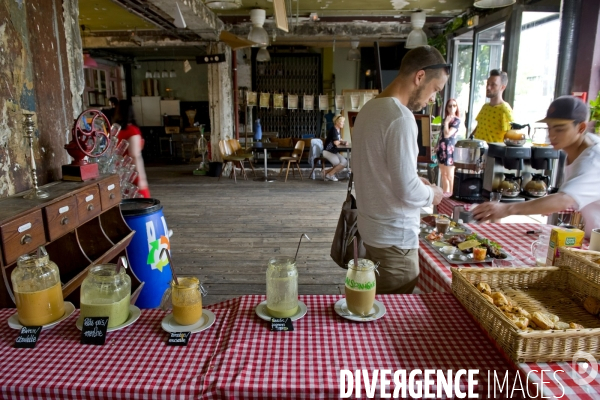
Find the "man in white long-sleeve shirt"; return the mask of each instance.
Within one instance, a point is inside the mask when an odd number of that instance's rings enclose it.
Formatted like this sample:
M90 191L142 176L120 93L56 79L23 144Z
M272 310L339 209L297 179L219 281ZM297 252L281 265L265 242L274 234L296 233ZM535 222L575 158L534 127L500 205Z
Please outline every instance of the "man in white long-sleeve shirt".
M365 104L357 116L353 129L353 153L352 157L358 212L358 229L365 244L368 259L380 263L376 284L377 293L411 293L418 282L419 269L418 260L420 208L440 203L443 196L442 189L419 178L417 172L417 160L418 150L416 121L412 111L419 111L435 98L435 94L442 90L448 78L450 66L434 47L422 46L409 51L403 58L397 78L378 96Z

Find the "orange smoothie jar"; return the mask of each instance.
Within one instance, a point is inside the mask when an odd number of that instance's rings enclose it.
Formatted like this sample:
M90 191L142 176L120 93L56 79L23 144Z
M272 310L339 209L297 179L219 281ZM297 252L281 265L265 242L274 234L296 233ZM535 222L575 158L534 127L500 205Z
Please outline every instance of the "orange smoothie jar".
M45 249L40 247L37 253L22 255L17 261L17 267L13 270L11 277L19 321L23 326L41 326L49 324L61 318L64 314L64 303L58 266L50 260Z

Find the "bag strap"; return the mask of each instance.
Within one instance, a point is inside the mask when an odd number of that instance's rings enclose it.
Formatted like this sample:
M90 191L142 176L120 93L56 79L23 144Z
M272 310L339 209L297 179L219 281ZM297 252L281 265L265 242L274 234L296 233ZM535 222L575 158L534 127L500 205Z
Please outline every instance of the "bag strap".
M347 193L347 200L349 200L352 192L353 182L353 173L351 172L349 176L348 186Z

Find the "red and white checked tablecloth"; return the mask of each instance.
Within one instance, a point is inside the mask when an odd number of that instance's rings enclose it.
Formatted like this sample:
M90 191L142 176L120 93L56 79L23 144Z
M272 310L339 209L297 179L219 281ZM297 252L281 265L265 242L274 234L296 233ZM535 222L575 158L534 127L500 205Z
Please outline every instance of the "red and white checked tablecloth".
M80 331L75 326L77 312L53 329L43 332L35 349L17 349L12 347L18 332L9 328L6 321L15 309L0 309L0 397L27 399L165 399L170 398L237 399L334 399L340 396L340 369L368 369L371 376L374 369L406 370L419 369L440 369L444 370L479 369L478 380L482 394L487 391L487 371L510 372L514 375L516 368L495 347L493 343L451 295L438 293L426 295L386 295L376 297L386 305L387 313L382 319L369 323L358 323L346 320L334 313L333 305L343 296L299 296L309 309L307 315L295 322L293 332L270 332L268 323L256 317L254 310L265 296L246 296L208 307L216 313L217 321L209 330L192 335L188 347L170 347L165 345L166 333L161 330L160 322L165 313L157 310L144 310L140 319L133 325L122 330L109 333L106 346L80 345Z
M477 205L477 203L467 203L454 199L448 197L444 197L441 202L437 206L437 214L443 214L447 215L451 217L455 206L463 206L468 212L472 207ZM575 211L573 208L569 208L559 212L559 214L571 214Z
M540 231L540 224L534 224L514 223L510 224L494 223L468 224L467 226L473 231L488 239L493 240L501 244L504 250L516 258L520 265L536 265L531 253L531 244L537 239L539 235L528 235L526 231ZM451 264L447 261L423 239L420 239L419 257L420 275L417 287L424 292L440 292L451 293L451 266L484 267L491 267L491 263L461 264L463 265Z
M436 293L420 295L377 295L388 311L383 318L367 324L345 320L334 313L333 304L343 296L299 296L309 309L307 315L295 322L293 332L269 332L269 324L256 316L254 310L265 296L245 296L207 307L215 313L217 322L208 330L192 335L188 347L169 347L165 345L167 335L159 326L165 312L144 309L139 320L129 328L109 333L106 346L79 345L80 333L75 326L78 311L53 329L43 332L35 349L16 349L12 347L18 332L9 328L6 321L15 309L0 309L0 398L5 399L319 399L337 399L340 394L340 369L367 369L371 377L374 369L407 370L424 369L479 369L478 381L481 398L488 398L488 371L503 377L508 370L510 384L516 381L517 368L496 348L494 343L451 294ZM559 384L553 381L545 386L546 393L558 396L565 390L564 399L598 399L600 376L590 385L580 387L564 373L558 373ZM527 373L541 369L566 370L564 363L519 365L520 380L527 383ZM532 385L538 375L530 374L528 387L532 393L539 388ZM505 392L495 398L509 398ZM363 385L361 398L366 398ZM520 391L511 398L520 398ZM378 387L375 398L380 398Z

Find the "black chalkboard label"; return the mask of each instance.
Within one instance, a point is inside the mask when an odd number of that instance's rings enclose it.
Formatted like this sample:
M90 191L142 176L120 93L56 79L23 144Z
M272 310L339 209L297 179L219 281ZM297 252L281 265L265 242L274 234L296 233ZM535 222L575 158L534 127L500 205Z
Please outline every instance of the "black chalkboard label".
M170 332L169 337L167 343L167 345L172 346L187 346L188 343L191 335L191 332Z
M81 344L104 345L105 343L108 324L109 317L86 317L83 321L81 339Z
M14 347L17 348L34 348L36 345L40 334L42 330L42 326L23 326L20 331L19 335L16 340Z
M271 318L271 326L270 330L273 331L292 331L294 330L291 318Z

